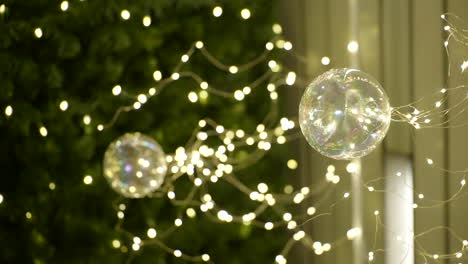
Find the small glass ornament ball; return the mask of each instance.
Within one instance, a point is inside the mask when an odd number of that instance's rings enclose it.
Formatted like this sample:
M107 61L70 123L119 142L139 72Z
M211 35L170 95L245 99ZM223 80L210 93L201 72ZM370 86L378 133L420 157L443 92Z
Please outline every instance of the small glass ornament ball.
M302 132L309 144L322 155L339 160L349 160L365 156L375 149L385 136L388 130L391 120L391 109L388 98L381 86L372 76L359 70L343 68L330 70L317 77L306 89L302 97L299 108L299 121Z
M104 175L111 186L117 193L129 198L140 198L148 195L160 187L164 180L167 170L166 157L160 145L154 140L148 136L138 133L127 133L117 139L109 145L104 155L103 168Z

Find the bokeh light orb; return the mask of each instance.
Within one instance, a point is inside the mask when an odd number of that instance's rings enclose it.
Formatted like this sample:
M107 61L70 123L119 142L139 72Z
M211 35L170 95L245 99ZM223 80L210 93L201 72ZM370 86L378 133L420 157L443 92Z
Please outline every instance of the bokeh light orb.
M375 149L385 136L388 130L391 120L391 109L388 98L381 86L372 76L359 70L345 68L330 70L317 77L306 89L302 97L299 108L299 121L302 132L309 144L321 154L334 159L343 160L349 160L365 156Z
M138 133L127 133L114 141L109 145L104 155L103 168L104 175L112 188L118 193L129 198L140 198L148 195L160 187L164 180L167 170L166 157L160 145L154 140L148 136Z

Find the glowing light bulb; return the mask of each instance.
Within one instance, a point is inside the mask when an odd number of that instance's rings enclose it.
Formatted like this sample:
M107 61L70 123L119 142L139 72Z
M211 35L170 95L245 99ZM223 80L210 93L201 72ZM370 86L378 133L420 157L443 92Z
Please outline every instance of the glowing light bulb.
M61 10L63 11L67 11L69 7L69 5L68 1L63 1L60 6Z
M270 51L273 50L274 46L275 45L271 42L267 42L265 46L266 49Z
M204 43L201 41L197 41L195 45L196 48L198 49L202 49L204 47Z
M297 161L293 159L291 159L287 161L287 164L288 168L293 170L297 169L298 165Z
M146 16L144 17L142 22L145 27L149 27L151 25L152 21L150 16Z
M182 252L179 250L174 250L174 252L173 253L175 257L179 257L178 258L182 256Z
M361 235L362 232L360 228L356 227L354 228L353 228L347 231L347 237L349 240L353 240Z
M264 193L268 192L268 185L264 183L259 183L257 187L257 189L258 189L260 193Z
M188 94L188 98L190 102L194 103L198 101L198 95L194 92L193 91Z
M126 20L130 19L131 14L130 13L128 10L125 9L121 11L121 15L122 19Z
M120 241L115 239L115 240L112 241L112 246L115 248L120 248L121 244L121 242Z
M322 65L326 65L325 66L330 64L331 60L330 62L330 58L325 56L326 57L322 57L321 61Z
M358 42L354 41L350 41L352 42L349 42L347 47L348 51L352 53L356 53L358 51L359 47L359 46Z
M250 10L246 8L245 8L241 10L241 17L246 20L250 18L251 14Z
M88 175L87 175L83 178L83 182L87 185L88 185L92 184L93 180L92 176Z
M236 74L238 71L238 67L236 66L230 66L229 68L229 72L232 74Z
M157 231L153 228L149 228L147 231L147 236L150 238L155 238L157 234Z
M172 79L174 80L178 80L180 78L180 74L178 73L173 73L171 76Z
M234 97L237 101L241 101L243 100L245 96L243 92L239 90L236 90L234 93Z
M36 28L34 31L34 33L36 37L37 38L41 38L43 36L43 32L41 28Z
M42 135L40 136L46 137L48 135L48 131L47 131L46 127L42 126L41 128L40 126L39 133Z
M3 5L0 5L0 14L2 14L6 11L6 7L5 4L1 4Z
M85 115L83 118L83 122L85 125L89 125L90 124L92 120L90 116L89 115Z
M117 86L114 86L112 90L112 94L115 96L119 95L122 91L122 87L119 85L115 85Z
M212 12L213 14L213 16L218 17L220 17L222 15L223 11L222 7L218 6L217 6L215 7L214 7Z
M284 44L284 49L288 51L292 49L293 47L292 43L290 41L286 41Z
M276 34L280 34L282 33L282 29L281 25L277 24L274 24L272 27L273 32Z
M153 79L156 81L160 81L162 78L162 74L159 70L155 70L157 71L154 71L153 75Z
M210 260L210 256L207 254L203 254L201 257L203 261L208 262Z
M11 105L8 105L5 109L5 114L8 118L9 117L13 114L13 109Z

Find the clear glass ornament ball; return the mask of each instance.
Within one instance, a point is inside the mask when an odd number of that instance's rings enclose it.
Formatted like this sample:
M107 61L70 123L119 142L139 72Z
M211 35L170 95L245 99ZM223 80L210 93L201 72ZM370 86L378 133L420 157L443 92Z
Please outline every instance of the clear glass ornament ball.
M391 109L388 98L381 85L370 75L359 70L344 68L330 70L317 77L306 89L302 97L299 108L299 119L301 130L309 144L322 155L339 160L349 160L365 156L375 149L385 136L388 130L391 120Z
M114 140L108 147L104 155L103 168L104 175L111 187L118 193L129 198L140 198L148 195L160 187L164 180L167 170L166 157L160 145L150 137L139 133L128 133Z

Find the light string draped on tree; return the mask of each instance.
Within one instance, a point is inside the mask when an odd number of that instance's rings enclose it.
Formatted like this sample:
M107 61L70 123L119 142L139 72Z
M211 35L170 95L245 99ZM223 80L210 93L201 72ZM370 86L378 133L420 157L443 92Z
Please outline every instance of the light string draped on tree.
M303 215L295 215L280 209L279 204L299 204L313 195L324 194L325 200L330 189L328 182L338 184L340 177L336 175L334 166L330 165L327 170L324 183L317 186L304 187L297 191L292 191L292 186L286 186L285 193L271 193L266 183L260 182L255 190L243 184L236 172L246 166L251 166L269 150L274 143L283 144L298 137L298 133L284 134L295 127L295 122L284 117L278 123L275 109L278 96L276 89L286 84L292 87L297 79L295 72L289 72L286 76L280 77L282 73L280 64L272 60L268 62L269 70L251 84L233 92L228 92L213 87L195 73L179 71L182 64L188 62L196 48L216 67L231 74L235 74L267 60L268 52L276 47L288 50L292 49L292 44L278 37L267 43L265 53L256 59L242 66L228 65L222 64L204 48L203 42L196 42L187 53L182 55L181 62L169 78L163 80L161 72L155 70L153 77L160 84L137 96L128 95L120 85L116 85L112 90L113 95L123 95L137 100L131 105L119 108L114 116L108 124L99 124L95 127L100 132L112 126L121 112L138 110L153 96L157 95L170 83L184 77L191 78L197 82L201 90L198 94L194 91L188 94L189 101L194 103L209 93L237 100L242 100L265 81L269 82L267 86L272 102L272 110L262 123L257 126L256 132L250 134L242 130L230 130L210 119L201 119L191 138L185 146L177 148L175 153L164 156L168 170L165 182L150 196L157 197L167 196L173 205L183 207L188 218L196 217L196 207L214 221L223 223L236 222L254 225L268 230L281 227L293 230L293 234L282 251L275 259L277 263L287 263L286 257L293 244L299 241L319 255L330 250L344 238L352 239L360 234L359 230L351 229L339 239L323 244L300 229L301 225L320 216L332 214L328 210L341 201L336 201L327 208L310 207ZM209 254L190 256L177 249L170 248L159 238L176 231L183 223L183 214L175 219L173 228L159 232L153 227L149 227L146 234L149 239L142 239L121 227L125 217L126 203L117 203L115 207L119 221L115 229L126 234L132 242L132 250L136 252L142 247L156 245L168 253L189 261L211 261ZM450 126L445 122L431 125L431 116L447 115L451 111L457 110L460 115L465 110L464 102L467 98L463 96L460 102L450 109L439 110L445 98L435 101L433 110L422 110L415 107L418 102L405 106L391 108L392 121L407 122L416 128L443 127ZM214 184L220 180L225 180L258 204L256 209L243 215L235 216L218 206L215 200L204 187L207 183ZM446 255L433 254L425 251L423 247L418 248L418 253L425 258L440 259L461 259L468 242L452 233L462 244L461 251ZM185 174L193 183L193 187L186 198L179 200L173 183ZM443 19L449 24L449 38L468 46L466 31L459 29L443 15ZM234 159L228 154L236 149L256 144L258 149L249 154L247 158L241 161ZM419 192L418 197L434 203L428 206L439 206L467 194L462 191L466 183L464 175L460 182L460 190L447 201L432 201ZM258 220L264 210L269 207L277 212L279 220ZM374 179L363 186L369 191L383 191L375 188L375 183L381 179ZM444 98L448 92L463 91L464 86L439 90ZM213 147L208 145L207 138L219 138L223 143ZM414 240L438 229L447 229L447 227L436 227L419 234L414 234ZM4 112L7 119L14 114L13 105L7 105ZM128 250L118 239L112 241L113 246L122 250ZM67 111L69 104L65 99L58 104L61 111ZM375 214L377 227L385 227L376 209ZM44 35L43 28L36 28L33 33L38 39ZM213 10L214 17L220 17L223 11L221 7L217 6ZM241 12L243 20L250 18L250 11L244 8ZM82 122L89 126L92 121L91 115L85 115ZM380 252L386 249L373 249L369 254L369 261L374 260L374 252ZM125 20L130 19L130 11L122 10L121 17ZM40 126L39 132L45 138L48 134L46 126ZM65 1L59 6L63 12L68 11L69 3ZM352 162L347 165L347 170L350 174L356 169ZM136 159L142 167L146 167L148 159ZM143 25L148 26L152 23L150 17L144 17ZM441 170L432 159L428 158L427 164ZM331 60L327 57L322 57L322 65L329 65ZM297 162L292 160L287 165L292 169L297 168ZM92 177L88 175L84 179L85 184L92 184ZM277 34L281 34L281 27L274 24L273 29ZM7 8L3 3L0 7L0 14L6 13ZM342 202L350 197L351 193L344 192ZM449 172L460 174L465 174L467 170ZM460 65L463 72L468 63ZM26 217L31 218L31 213L27 212ZM0 195L0 204L5 198ZM51 190L55 188L54 184L49 186ZM199 199L194 196L199 191ZM424 208L415 204L415 208Z

